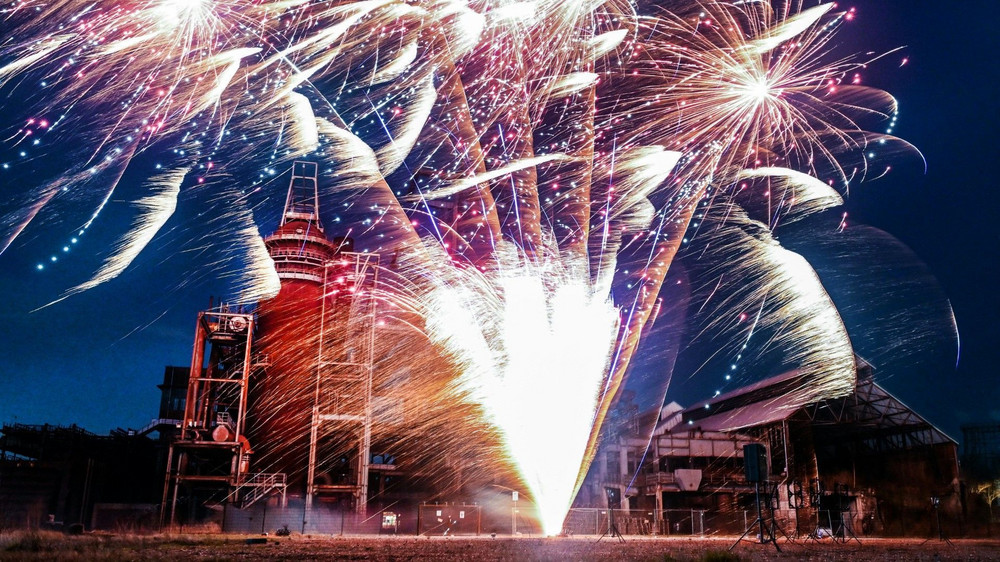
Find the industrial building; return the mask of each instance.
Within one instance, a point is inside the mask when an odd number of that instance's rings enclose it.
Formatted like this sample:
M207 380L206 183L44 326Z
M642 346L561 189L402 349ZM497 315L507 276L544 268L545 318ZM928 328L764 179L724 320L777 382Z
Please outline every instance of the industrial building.
M637 434L627 418L619 416L617 426L609 427L601 454L593 464L577 503L598 502L606 496L620 499L622 510L634 509L654 515L654 527L667 534L672 530L663 514L674 510L697 509L709 514L713 520L703 524L717 531L742 532L745 519L728 515L754 509L754 487L747 476L744 446L757 443L766 449L766 502L780 529L789 535L806 536L825 533L908 535L926 534L935 522L931 514L940 509L948 521L960 520L965 499L959 476L957 443L902 403L873 380L871 367L859 358L854 391L848 396L801 405L788 404L789 389L800 385L804 375L795 370L716 397L706 403L685 409L673 402L650 414L660 417L652 436Z
M961 427L963 438L963 450L962 459L963 473L971 479L980 482L1000 480L1000 423L987 423L985 424L968 424Z
M146 437L142 431L115 430L108 435L98 435L75 426L4 424L0 438L0 527L94 528L103 525L120 527L154 524L157 515L158 452L154 442Z

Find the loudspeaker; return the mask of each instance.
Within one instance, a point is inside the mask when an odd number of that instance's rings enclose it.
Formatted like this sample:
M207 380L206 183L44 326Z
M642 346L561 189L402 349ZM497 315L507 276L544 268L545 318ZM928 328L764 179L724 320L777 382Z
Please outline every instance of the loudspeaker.
M761 444L748 444L743 446L745 475L747 482L763 482L767 480L768 472L768 466L767 451L765 446Z
M621 503L620 490L615 487L606 487L606 492L609 509L621 509Z

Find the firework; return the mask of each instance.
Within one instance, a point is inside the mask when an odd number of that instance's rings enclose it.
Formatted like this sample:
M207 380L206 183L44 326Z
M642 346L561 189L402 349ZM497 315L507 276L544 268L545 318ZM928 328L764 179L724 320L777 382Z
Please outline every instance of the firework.
M870 143L899 144L888 136L868 134L860 122L872 116L894 117L892 97L853 82L864 60L830 58L829 37L846 18L827 5L810 8L765 2L665 3L654 14L636 13L628 3L541 1L536 3L372 0L361 2L170 0L100 4L61 0L46 4L20 3L6 9L0 46L0 91L23 102L3 130L4 149L20 154L10 175L25 180L42 160L51 164L47 177L32 178L3 217L1 255L31 224L60 220L53 210L63 200L95 210L80 237L126 178L149 177L137 219L92 277L69 290L70 295L120 275L170 218L179 194L208 192L220 210L214 233L244 255L218 264L223 274L240 278L240 299L252 302L277 292L276 276L257 234L256 221L274 202L274 175L296 157L320 162L324 196L335 210L323 220L348 232L359 250L394 256L400 265L385 303L427 333L420 338L388 338L383 368L401 370L398 342L438 346L427 363L444 362L451 377L431 383L426 398L472 405L460 411L487 424L539 504L545 533L556 533L597 448L599 436L688 227L707 221L721 225L710 238L733 251L745 240L746 222L705 205L739 181L762 177L804 185L803 175L841 190L871 166ZM843 393L850 347L824 292L800 258L763 241L741 275L756 281L746 289L780 292L776 311L797 308L795 332L834 338L802 364L818 371L810 396ZM824 209L836 192L800 198ZM668 375L650 398L662 402ZM420 425L439 439L448 430ZM550 461L558 443L560 463Z

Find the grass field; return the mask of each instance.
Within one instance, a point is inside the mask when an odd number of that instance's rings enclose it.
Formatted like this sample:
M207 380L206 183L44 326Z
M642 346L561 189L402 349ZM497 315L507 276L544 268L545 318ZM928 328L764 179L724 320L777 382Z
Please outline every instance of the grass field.
M735 538L629 538L623 543L606 538L600 541L596 537L542 538L439 537L429 538L322 537L316 536L265 537L228 535L123 535L96 533L73 536L43 531L14 531L0 534L0 560L94 560L98 561L141 560L262 560L371 560L526 561L539 560L564 561L617 560L668 561L730 561L813 560L825 562L844 561L875 561L1000 560L1000 541L954 540L950 543L909 539L865 539L862 543L804 542L779 542L780 553L771 545L760 545L745 541L728 551Z

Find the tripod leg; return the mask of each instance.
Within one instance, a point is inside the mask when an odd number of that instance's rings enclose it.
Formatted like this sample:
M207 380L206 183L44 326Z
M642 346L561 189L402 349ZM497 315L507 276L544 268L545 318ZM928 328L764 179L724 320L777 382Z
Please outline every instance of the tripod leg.
M860 546L861 542L860 540L853 531L852 526L853 525L847 524L844 525L845 535L845 543L848 542L847 537L856 541Z
M779 553L780 549L775 538L773 530L768 527L763 517L760 498L759 482L755 482L755 496L757 513L757 517L753 524L750 525L733 545L729 549L730 551L750 533L756 525L758 532L758 544L772 543ZM772 515L772 524L773 522L773 513Z
M734 547L746 538L749 533L753 530L755 526L759 525L759 520L755 520L743 533L734 543L734 544L729 547L730 552Z
M611 526L611 537L617 537L619 541L623 543L626 542L619 529L616 521L612 519Z
M779 534L785 538L786 542L791 542L793 541L792 537L787 534L780 525L778 525L772 513L772 525L771 527L772 535L777 536L773 534L776 530L778 534Z
M769 537L769 539L765 542L771 542L778 552L780 552L780 548L775 537L774 528L776 525L772 514L771 524L768 526L766 526ZM764 528L765 526L764 521L761 521L761 527Z

